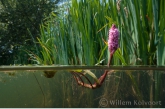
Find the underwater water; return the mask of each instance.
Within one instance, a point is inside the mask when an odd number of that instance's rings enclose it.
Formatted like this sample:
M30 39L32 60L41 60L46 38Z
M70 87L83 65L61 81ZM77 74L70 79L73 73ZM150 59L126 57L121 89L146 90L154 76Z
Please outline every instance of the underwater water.
M46 108L53 107L69 107L73 108L77 107L81 108L86 107L94 107L92 108L101 107L165 107L165 84L164 86L165 80L165 68L163 67L118 67L111 68L107 69L106 67L94 67L90 68L90 67L84 68L86 67L47 67L12 67L0 67L0 107L3 108L33 108L48 107ZM78 85L71 72L71 70L74 71L89 70L95 74L99 78L103 74L106 69L110 71L107 76L103 84L99 88L95 89L91 89ZM92 83L94 83L93 78L88 75L87 76ZM88 82L82 77L83 81L87 83Z

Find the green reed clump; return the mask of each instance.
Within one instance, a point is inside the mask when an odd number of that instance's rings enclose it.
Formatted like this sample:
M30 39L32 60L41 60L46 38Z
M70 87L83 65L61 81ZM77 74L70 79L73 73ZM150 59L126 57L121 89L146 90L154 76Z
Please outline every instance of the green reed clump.
M105 48L107 48L107 46L103 40L107 40L108 32L109 27L106 26L104 29L104 31L100 31L101 28L104 27L107 22L109 23L107 19L102 18L102 16L105 16L110 15L110 11L108 11L109 7L106 3L98 1L92 2L92 0L86 1L81 1L73 0L68 12L69 13L63 17L65 18L58 18L52 19L45 25L41 25L41 37L42 38L38 39L38 43L41 45L40 50L43 59L38 59L44 61L39 63L41 63L47 64L46 63L46 62L50 62L49 64L73 65L94 65L101 60L104 59L108 60L107 55ZM109 22L112 24L113 21ZM50 58L51 56L52 60Z

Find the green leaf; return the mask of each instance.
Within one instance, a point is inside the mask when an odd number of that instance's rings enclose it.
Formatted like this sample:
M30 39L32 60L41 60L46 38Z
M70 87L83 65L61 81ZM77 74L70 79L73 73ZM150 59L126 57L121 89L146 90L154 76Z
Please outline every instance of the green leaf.
M95 75L95 74L93 73L89 70L84 70L84 72L91 76L95 81L97 84L101 84L100 83L98 79Z

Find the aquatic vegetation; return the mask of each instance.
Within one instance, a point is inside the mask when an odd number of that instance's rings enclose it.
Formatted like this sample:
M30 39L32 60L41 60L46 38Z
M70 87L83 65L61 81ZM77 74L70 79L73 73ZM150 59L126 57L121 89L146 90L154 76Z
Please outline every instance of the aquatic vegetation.
M109 71L107 70L105 70L102 76L99 77L101 78L97 79L99 80L95 79L96 83L92 84L90 81L84 74L80 73L72 72L75 79L79 85L93 89L100 87L104 81ZM119 45L118 43L119 35L120 34L118 29L117 29L115 24L112 24L112 26L109 31L108 47L110 53L110 57L107 65L109 68L113 55L117 49ZM89 84L83 82L81 78L81 75L85 77L89 83ZM88 70L88 74L90 72L90 74L94 75L93 73L89 71ZM77 76L76 75L76 74L81 74Z
M94 73L93 73L89 70L84 70L84 72L78 73L74 71L70 73L72 73L74 78L78 84L79 85L92 89L95 89L100 87L104 81L108 72L109 71L105 71L105 72L98 80L97 78ZM91 81L84 73L89 73L87 74L93 75L91 76L95 79L95 83L93 85ZM86 79L88 83L85 83L82 78L82 77L86 77L84 78Z

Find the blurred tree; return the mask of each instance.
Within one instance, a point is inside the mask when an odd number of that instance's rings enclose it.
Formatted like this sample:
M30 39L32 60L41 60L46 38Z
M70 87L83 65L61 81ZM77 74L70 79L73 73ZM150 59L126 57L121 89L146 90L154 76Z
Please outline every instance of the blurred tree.
M11 58L12 57L16 56L19 48L21 47L25 47L29 48L34 47L34 42L36 42L36 38L39 37L39 31L41 22L44 22L48 19L46 19L50 14L52 12L56 13L57 5L58 4L60 0L0 0L0 65L5 64L11 64L13 63ZM8 63L7 61L8 59Z

